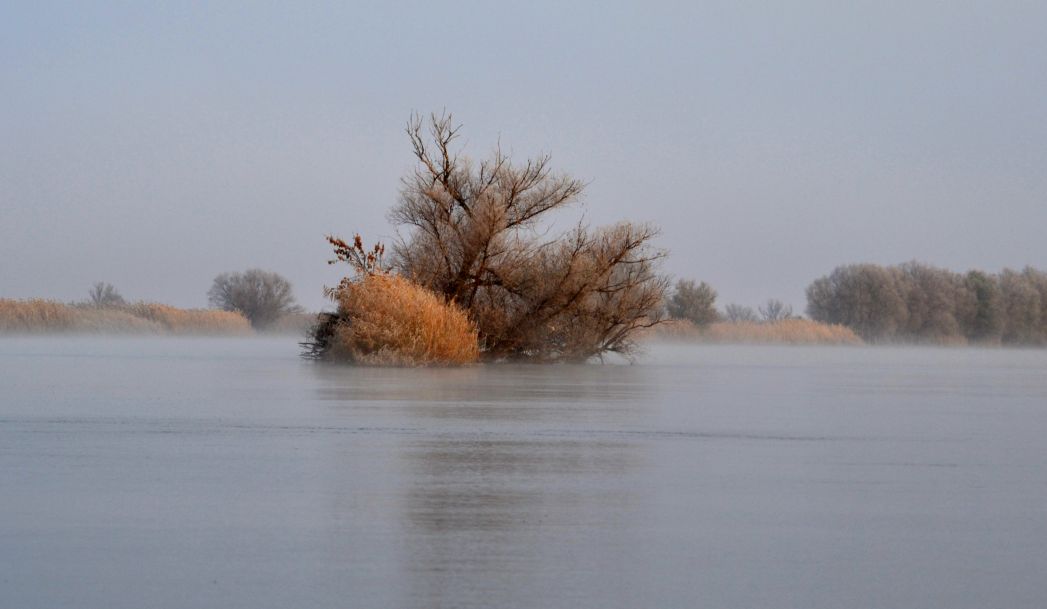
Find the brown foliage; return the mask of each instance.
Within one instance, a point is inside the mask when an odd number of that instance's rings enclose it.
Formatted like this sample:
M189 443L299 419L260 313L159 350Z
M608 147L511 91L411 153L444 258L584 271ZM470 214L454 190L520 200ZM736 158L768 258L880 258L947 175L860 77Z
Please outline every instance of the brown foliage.
M581 226L561 237L543 241L538 235L538 223L547 212L569 205L580 197L584 184L568 176L552 173L547 155L515 165L501 150L475 167L451 149L459 131L449 116L431 116L427 123L415 116L406 128L419 166L404 179L399 202L389 214L392 221L410 232L394 247L394 270L464 308L478 327L486 357L493 359L582 360L608 352L629 352L635 330L651 325L665 293L666 281L656 274L656 263L665 255L649 246L657 232L652 226L624 223L594 231Z

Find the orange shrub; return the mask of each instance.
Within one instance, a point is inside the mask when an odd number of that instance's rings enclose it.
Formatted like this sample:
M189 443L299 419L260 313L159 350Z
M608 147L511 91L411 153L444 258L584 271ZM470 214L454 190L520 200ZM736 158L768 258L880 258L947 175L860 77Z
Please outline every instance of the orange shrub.
M337 293L340 320L334 328L330 356L368 365L460 365L476 362L479 356L478 332L474 325L459 307L447 303L438 295L400 276L373 273L356 282L344 283Z

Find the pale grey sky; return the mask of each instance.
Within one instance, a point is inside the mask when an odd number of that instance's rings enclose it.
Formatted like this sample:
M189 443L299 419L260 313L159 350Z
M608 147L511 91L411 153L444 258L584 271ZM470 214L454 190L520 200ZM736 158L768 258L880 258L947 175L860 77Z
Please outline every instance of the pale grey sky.
M277 3L53 3L7 1L0 11L0 297L80 299L97 279L114 283L126 297L203 307L211 280L219 272L260 266L288 276L306 307L322 306L321 286L338 282L323 235L362 233L370 240L392 234L385 215L412 160L402 128L411 111L451 110L463 124L467 152L481 157L500 139L519 157L550 151L555 167L590 182L584 211L594 225L624 219L652 221L663 228L660 244L671 251L666 272L708 281L721 292L720 304L782 298L802 310L805 285L838 264L863 261L893 263L914 259L959 270L1047 265L1047 2L1025 2L497 3L377 2L333 4Z

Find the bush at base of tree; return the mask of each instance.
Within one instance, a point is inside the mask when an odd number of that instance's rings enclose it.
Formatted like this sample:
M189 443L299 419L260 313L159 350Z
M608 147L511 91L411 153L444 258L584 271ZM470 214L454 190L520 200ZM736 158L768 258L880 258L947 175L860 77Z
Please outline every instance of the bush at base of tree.
M476 362L479 356L479 345L476 329L461 309L422 287L396 275L374 274L341 286L336 295L338 306L337 320L330 329L328 358L366 365L462 365Z

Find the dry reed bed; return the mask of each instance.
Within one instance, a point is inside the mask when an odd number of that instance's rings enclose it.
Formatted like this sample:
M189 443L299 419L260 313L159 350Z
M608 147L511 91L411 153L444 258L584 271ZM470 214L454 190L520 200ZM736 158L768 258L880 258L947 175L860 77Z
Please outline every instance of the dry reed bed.
M0 299L0 334L41 334L64 333L210 335L247 335L253 333L248 320L239 313L215 310L181 309L156 303L140 303L119 307L100 308L62 303L39 299L24 300Z
M318 321L318 314L307 312L297 312L293 313L287 313L277 318L275 322L260 331L269 334L287 334L301 336L305 336Z
M331 356L366 365L461 365L476 362L479 357L478 331L462 309L446 302L438 295L400 276L380 274L373 274L342 286L337 295L341 320L334 330Z
M752 322L716 322L702 329L685 320L672 320L655 327L645 338L649 340L665 340L716 343L785 344L808 345L858 345L864 343L853 331L844 326L826 324L804 319L788 319L775 322L764 323Z

